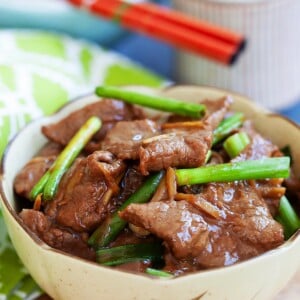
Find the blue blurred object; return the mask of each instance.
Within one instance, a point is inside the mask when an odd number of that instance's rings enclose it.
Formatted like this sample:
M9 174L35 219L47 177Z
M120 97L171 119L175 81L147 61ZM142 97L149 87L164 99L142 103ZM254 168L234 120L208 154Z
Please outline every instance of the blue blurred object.
M110 45L120 38L120 37L125 35L126 31L116 24L112 22L108 22L98 17L92 15L85 11L74 8L65 1L59 0L12 0L8 1L4 0L0 0L0 27L40 29L52 30L74 36L91 40L106 46Z
M112 49L128 57L144 66L146 68L156 73L169 79L174 80L173 76L174 72L173 68L174 66L174 50L170 45L163 43L151 38L136 34L130 34L123 38L113 45L112 44Z
M300 125L300 98L296 104L281 111L278 112L289 118Z

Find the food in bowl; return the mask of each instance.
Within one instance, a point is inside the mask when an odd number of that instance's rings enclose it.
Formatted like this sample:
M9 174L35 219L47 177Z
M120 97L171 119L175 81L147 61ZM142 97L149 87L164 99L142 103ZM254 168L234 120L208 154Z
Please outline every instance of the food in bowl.
M287 283L295 273L300 263L300 240L299 231L280 246L261 255L227 267L213 268L167 279L161 279L157 276L144 276L140 273L122 271L116 268L102 266L97 263L80 258L49 246L40 239L25 226L19 216L20 209L18 200L13 193L13 185L16 175L29 160L44 146L47 141L40 131L42 126L58 122L71 113L89 104L99 101L99 97L88 95L71 102L55 114L48 117L40 118L29 124L13 139L6 151L2 161L0 186L2 210L5 222L13 244L21 260L32 276L42 289L55 299L96 299L100 297L107 300L120 299L177 299L189 300L193 299L210 300L228 299L235 300L245 299L249 300L254 298L260 300L272 299ZM234 100L231 106L232 112L242 112L247 119L251 119L259 132L281 148L289 144L293 160L292 167L298 179L300 175L300 144L295 142L300 139L300 133L299 126L278 115L269 112L257 106L244 96L230 92ZM157 95L192 102L198 102L204 99L218 100L229 92L207 87L185 86L175 86L162 89L151 89L143 87L133 87L134 90L151 95ZM157 111L147 111L151 117L158 115Z
M14 187L21 209L19 214L23 225L50 246L76 256L119 269L164 277L177 276L202 270L227 266L252 258L282 245L284 241L284 234L289 237L300 225L299 219L285 196L287 190L296 199L300 183L293 175L287 180L290 171L289 160L277 146L258 132L252 122L246 119L242 113L229 111L233 101L228 95L213 101L204 100L199 103L188 103L168 98L159 98L112 87L102 87L96 90L100 96L121 100L104 99L85 106L55 123L44 125L42 131L49 141L20 171L15 178ZM152 116L139 105L172 112L170 114L160 113ZM292 212L286 215L287 209Z

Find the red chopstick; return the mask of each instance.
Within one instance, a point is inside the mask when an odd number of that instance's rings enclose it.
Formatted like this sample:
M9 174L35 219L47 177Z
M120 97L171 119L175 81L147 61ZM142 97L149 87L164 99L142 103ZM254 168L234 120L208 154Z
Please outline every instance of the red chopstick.
M86 7L93 13L100 15L105 18L118 21L125 27L157 38L177 46L222 63L230 65L234 63L245 46L245 40L243 36L206 22L197 20L186 16L180 13L149 3L129 4L123 1L117 0L96 0L92 1L76 0L69 0L73 5Z

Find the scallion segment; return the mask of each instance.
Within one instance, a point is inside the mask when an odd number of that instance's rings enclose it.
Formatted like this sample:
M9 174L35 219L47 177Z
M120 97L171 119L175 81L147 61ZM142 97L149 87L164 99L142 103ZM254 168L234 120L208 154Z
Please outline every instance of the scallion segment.
M261 179L272 178L287 178L289 175L290 165L290 161L289 157L278 157L274 158L268 158L257 160L251 160L229 163L205 166L197 168L185 169L180 169L176 170L176 179L179 186L184 185L189 185L213 182L229 182L239 180Z
M250 140L246 132L240 132L235 134L234 134L227 138L223 144L223 146L225 150L230 157L231 158L233 158L239 155L246 147L250 142Z
M165 278L172 278L173 276L173 274L164 271L151 268L147 268L146 271L146 273L152 276L160 277Z
M60 181L65 172L68 170L78 155L82 150L87 143L92 137L101 127L101 120L96 117L90 117L86 122L72 138L62 152L58 156L53 164L50 168L38 182L34 187L31 192L31 199L34 200L39 193L43 193L43 200L47 201L53 199Z
M235 113L235 114L223 120L219 125L214 131L213 145L215 145L229 135L233 130L238 128L243 124L244 116L242 113Z
M205 112L205 106L201 104L194 103L186 101L182 101L175 99L157 96L155 95L148 95L133 91L125 90L126 89L110 86L100 86L96 88L96 94L101 97L106 97L121 100L128 103L135 104L155 109L162 111L171 112L177 114L191 117L196 118L200 118Z
M126 221L120 218L118 212L126 208L129 204L134 203L145 203L149 201L156 190L164 174L163 170L160 172L155 174L148 177L141 187L134 193L121 205L119 209L104 221L96 230L91 236L88 241L89 245L93 246L96 249L102 248L108 246L110 242L112 242L122 230L123 230L127 223Z
M39 194L43 193L43 190L50 176L50 174L49 169L40 179L35 185L33 188L30 193L30 199L31 201L35 201L35 200Z
M116 247L109 248L105 248L101 249L96 252L97 262L103 265L110 266L114 266L130 262L137 261L146 260L150 260L154 262L162 261L163 249L160 243L146 243L144 244L129 244Z
M206 153L205 162L206 165L210 159L212 155L212 151L211 150L207 150L209 151Z
M290 203L286 196L282 196L280 200L279 211L278 209L278 214L275 219L280 223L281 223L284 229L284 234L286 239L287 239L295 233L300 227L300 219L299 217Z

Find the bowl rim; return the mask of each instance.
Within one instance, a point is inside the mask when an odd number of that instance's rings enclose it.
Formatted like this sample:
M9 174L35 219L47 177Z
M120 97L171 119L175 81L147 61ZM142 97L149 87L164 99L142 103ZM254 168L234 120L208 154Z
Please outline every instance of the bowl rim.
M266 256L279 255L280 252L286 251L293 246L294 242L300 240L300 229L291 237L280 246L263 253L257 256L236 263L225 267L221 267L204 270L200 270L196 272L184 274L183 276L175 276L171 278L162 278L158 280L154 277L145 274L129 271L125 271L101 265L96 262L90 261L49 246L28 228L24 224L15 209L11 206L4 189L5 179L5 171L4 173L6 159L10 149L15 140L21 135L24 130L44 120L50 120L58 113L65 110L68 106L72 106L74 102L82 100L86 98L95 96L95 93L85 93L85 94L75 97L57 110L52 114L48 116L42 116L35 119L26 124L22 129L17 132L9 142L6 147L0 162L0 204L2 203L21 229L26 232L29 237L33 240L36 246L40 246L42 250L52 252L59 255L63 255L89 265L98 267L115 272L127 273L130 276L142 276L149 280L155 280L161 283L171 279L176 281L181 280L187 280L191 277L196 276L204 276L207 274L211 275L215 273L223 272L224 269L229 270L236 268L245 267L245 265L253 263L253 261L264 259ZM264 115L281 119L290 123L300 131L300 125L289 119L288 118L277 113L274 113L255 103L250 98L239 93L233 92L229 90L217 88L206 85L188 85L175 84L160 88L144 87L151 91L155 91L162 92L178 88L195 88L221 92L242 98L256 110L259 109ZM137 86L126 86L126 88L134 88Z

